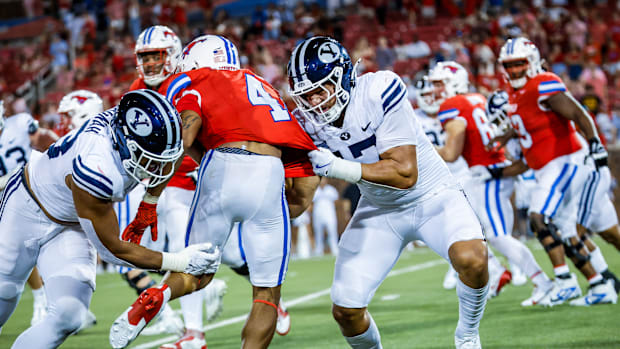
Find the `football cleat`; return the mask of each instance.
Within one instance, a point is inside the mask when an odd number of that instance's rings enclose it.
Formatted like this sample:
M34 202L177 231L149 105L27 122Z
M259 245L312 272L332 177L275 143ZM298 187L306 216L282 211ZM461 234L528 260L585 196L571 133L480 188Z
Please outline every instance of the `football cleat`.
M114 348L125 348L135 339L149 322L162 312L171 295L171 291L166 284L161 286L149 288L141 293L137 300L123 313L115 320L110 329L109 339L110 345Z
M548 282L547 287L538 287L534 286L534 288L530 297L521 302L521 306L527 307L540 304L541 300L545 298L552 290L554 285L553 282Z
M210 322L214 320L222 313L223 309L223 297L227 291L227 286L226 282L220 279L214 279L203 289L204 295L207 321Z
M572 306L589 306L599 304L616 304L618 299L618 295L615 291L614 284L613 280L606 280L608 281L599 284L595 286L590 287L586 295L580 298L573 300L569 303Z
M185 331L184 335L175 342L162 345L160 349L207 349L204 333L200 331L190 329Z
M172 334L181 335L184 330L184 325L183 321L174 311L167 303L164 307L164 309L158 317L152 321L152 323L143 330L141 334L147 336L165 334Z
M280 300L277 311L277 316L276 331L279 335L283 336L288 334L291 328L291 321L289 313L284 306L282 301Z
M489 290L487 298L488 299L498 296L501 291L504 287L506 285L512 281L512 275L510 271L506 269L504 269L503 273L499 274L495 274L489 281Z
M517 286L521 286L527 283L528 279L524 272L519 267L515 265L511 265L512 280L511 281L512 285Z
M458 274L454 269L452 266L450 266L444 277L443 284L443 288L447 290L455 288L457 284L458 280Z
M557 278L554 280L554 284L553 288L538 304L545 306L553 306L561 304L571 299L576 298L581 296L581 290L578 284L577 279L574 273L571 273L571 277L567 279L563 279Z
M474 335L476 336L465 336L461 338L455 336L455 345L456 349L480 349L481 347L479 335Z

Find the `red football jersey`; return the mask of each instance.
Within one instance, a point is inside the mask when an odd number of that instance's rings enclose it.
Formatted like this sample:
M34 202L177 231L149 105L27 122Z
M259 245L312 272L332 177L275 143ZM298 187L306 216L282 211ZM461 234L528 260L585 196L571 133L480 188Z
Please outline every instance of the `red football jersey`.
M213 149L224 143L239 141L255 141L280 147L283 151L282 160L285 166L285 177L298 177L313 176L312 167L307 157L307 151L318 149L288 110L276 90L267 82L249 70L215 70L203 68L179 74L172 77L166 92L166 97L175 103L178 111L191 110L199 114L202 119L202 126L197 138L205 149Z
M465 140L463 148L462 155L470 167L478 165L487 166L505 162L504 149L488 151L484 148L494 136L494 134L485 112L486 98L480 94L476 93L468 93L449 98L442 103L438 115L438 117L443 127L448 122L455 119L463 120L466 124L465 135Z
M539 169L555 158L576 152L581 149L574 126L571 121L547 109L541 102L553 95L567 90L561 79L556 74L546 72L540 74L529 80L521 89L515 90L509 89L509 101L513 109L510 116L513 126L519 135L524 155L529 167Z
M193 179L188 176L188 172L194 171L198 165L197 165L195 161L188 156L184 156L181 164L178 170L176 171L167 186L177 187L188 190L196 190L196 185ZM130 91L141 89L152 89L147 86L142 78L137 78L132 83L130 87ZM157 90L157 92L165 96L165 92L171 80L170 77L162 82Z
M129 91L132 91L140 89L151 89L151 88L147 86L142 78L138 78L134 80L130 86ZM160 92L161 94L161 91L157 91Z

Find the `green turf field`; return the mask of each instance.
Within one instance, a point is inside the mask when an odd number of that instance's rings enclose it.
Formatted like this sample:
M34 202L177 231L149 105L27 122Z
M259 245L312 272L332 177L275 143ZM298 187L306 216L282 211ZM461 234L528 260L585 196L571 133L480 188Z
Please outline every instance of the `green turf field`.
M455 290L447 291L440 286L448 265L427 248L419 248L412 252L405 252L391 274L377 292L369 308L381 332L383 348L453 348L453 332L457 321L458 311ZM483 348L620 348L620 305L605 305L588 308L576 308L564 305L553 308L523 308L518 304L531 294L531 283L518 287L508 285L500 296L489 301L480 329ZM329 292L333 269L333 258L325 258L291 262L283 291L285 303L289 303L292 320L292 331L285 337L275 336L271 348L347 348L331 315ZM90 309L97 315L98 322L96 326L68 339L60 348L108 348L108 331L112 321L134 301L136 296L115 273L98 276L97 287ZM210 349L240 347L240 332L243 325L242 316L249 310L251 290L247 282L224 267L218 276L229 282L223 315L209 325L211 329L207 334L207 342ZM32 311L32 295L27 289L16 311L4 327L0 336L0 348L8 348L19 333L28 327ZM620 275L620 254L600 239L596 239L613 271ZM165 336L138 337L131 348L158 348ZM550 276L550 264L537 242L531 241L535 256ZM579 275L582 290L586 290L586 281ZM171 307L177 309L180 305L174 300Z

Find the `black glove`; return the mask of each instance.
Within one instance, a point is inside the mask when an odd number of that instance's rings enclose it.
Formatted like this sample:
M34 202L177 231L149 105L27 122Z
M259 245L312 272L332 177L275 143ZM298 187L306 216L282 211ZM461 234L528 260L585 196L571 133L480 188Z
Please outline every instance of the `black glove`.
M499 179L503 177L503 172L504 168L502 166L501 168L497 167L495 168L487 167L487 169L493 179Z
M608 158L608 154L598 138L595 137L588 140L589 146L589 157L593 159L595 165L597 170L602 167L607 166Z

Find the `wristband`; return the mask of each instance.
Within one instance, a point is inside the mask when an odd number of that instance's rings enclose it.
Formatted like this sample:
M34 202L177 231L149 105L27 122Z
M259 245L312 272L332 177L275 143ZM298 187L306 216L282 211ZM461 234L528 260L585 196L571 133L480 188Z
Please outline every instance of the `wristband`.
M157 202L159 198L159 196L154 196L146 192L143 197L143 199L142 201L149 204L157 204Z
M356 183L360 181L362 177L362 170L361 163L353 161L350 161L339 158L335 158L331 170L332 173L328 176L331 177L341 179L351 183Z
M175 253L170 253L162 252L162 259L161 270L169 270L175 272L184 272L187 267L189 263L189 257Z

